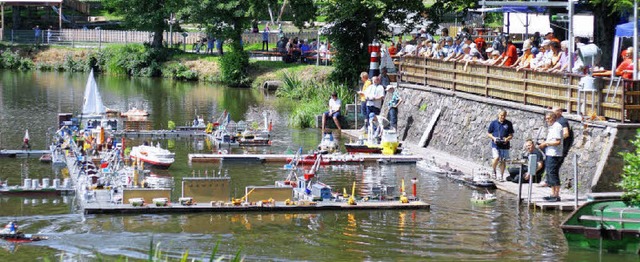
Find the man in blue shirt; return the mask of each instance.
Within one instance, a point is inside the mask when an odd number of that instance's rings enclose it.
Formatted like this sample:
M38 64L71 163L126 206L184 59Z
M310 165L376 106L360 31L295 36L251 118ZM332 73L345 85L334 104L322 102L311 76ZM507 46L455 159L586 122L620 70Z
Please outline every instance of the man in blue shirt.
M491 140L492 156L493 158L492 163L493 173L496 178L499 173L501 180L504 173L506 163L505 162L509 157L510 141L513 137L514 131L512 123L506 119L507 113L505 110L500 110L497 119L491 122L488 129L488 136ZM500 172L496 173L496 169L499 163Z

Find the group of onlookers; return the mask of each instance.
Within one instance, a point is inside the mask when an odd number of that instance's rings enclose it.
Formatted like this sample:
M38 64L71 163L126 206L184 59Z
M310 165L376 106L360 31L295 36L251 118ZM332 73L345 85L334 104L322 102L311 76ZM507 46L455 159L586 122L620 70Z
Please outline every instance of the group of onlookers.
M391 43L391 47L388 49L389 53L397 57L408 56L416 56L447 61L465 62L465 68L470 63L509 67L520 69L529 69L550 72L564 72L583 73L590 65L583 64L577 51L573 56L574 66L570 69L569 41L560 41L554 35L553 31L549 30L543 37L537 32L528 39L524 40L520 51L516 46L511 38L501 33L499 29L493 31L492 42L487 43L486 37L477 36L474 40L469 30L465 28L454 38L450 36L448 31L445 27L442 31L440 38L436 40L430 35L422 33L415 34L412 40L406 40L401 44ZM590 44L588 38L578 37L576 43L576 47Z
M288 38L283 35L277 43L277 51L283 55L284 62L295 62L299 60L302 63L309 62L317 54L324 58L328 55L328 46L323 42L312 41L310 42L307 40L298 39L298 37Z

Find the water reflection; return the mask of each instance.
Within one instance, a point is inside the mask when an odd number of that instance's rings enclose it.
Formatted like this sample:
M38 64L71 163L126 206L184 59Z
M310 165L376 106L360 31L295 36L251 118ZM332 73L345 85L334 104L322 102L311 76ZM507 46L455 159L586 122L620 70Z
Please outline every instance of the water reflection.
M54 258L61 253L69 254L62 260L75 260L82 255L124 256L130 259L145 259L151 239L172 257L179 258L187 248L193 258L207 257L218 241L221 255L233 256L240 249L246 260L269 261L305 260L310 261L338 261L509 260L597 260L597 251L569 250L558 225L566 214L520 208L514 196L497 191L498 201L493 205L477 206L469 202L473 189L418 171L414 165L355 164L351 165L322 167L318 172L319 179L340 191L356 182L356 195L370 194L373 187L390 186L399 191L402 178L409 187L411 178L417 177L417 197L432 204L432 210L319 212L261 214L257 213L86 216L74 209L74 198L0 197L0 217L19 219L24 231L49 235L49 240L27 245L0 247L0 261L19 260L32 261L44 257ZM256 90L230 89L202 83L184 83L160 79L103 77L98 75L97 80L106 106L126 111L130 106L143 107L150 112L154 128L163 128L170 119L179 125L188 122L198 113L209 119L218 117L226 108L234 120L259 119L262 111L269 110L274 120L273 147L233 148L232 153L280 153L302 147L305 152L317 146L320 136L317 129L298 130L286 128L286 116L269 107L271 101ZM47 130L56 124L57 112L78 112L87 75L81 74L0 71L0 148L19 148L24 130L29 127L34 148L45 148ZM158 143L176 153L176 162L167 171L153 170L159 175L172 176L177 186L182 177L197 175L231 176L232 196L243 196L247 185L271 185L287 176L282 164L210 163L188 163L188 153L211 153L217 149L207 140L197 139L151 139L147 142ZM55 169L34 159L0 159L0 179L15 184L22 183L21 164L28 164L31 178L65 178L69 170ZM606 254L606 258L618 261L637 261L637 255ZM128 139L126 145L142 144L144 139ZM171 193L174 200L181 195L179 187Z

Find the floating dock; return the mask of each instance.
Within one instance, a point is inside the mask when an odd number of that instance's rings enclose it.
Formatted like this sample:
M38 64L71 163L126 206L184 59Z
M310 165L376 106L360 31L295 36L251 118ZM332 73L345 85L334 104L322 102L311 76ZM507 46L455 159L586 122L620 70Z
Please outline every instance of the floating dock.
M296 155L292 154L189 154L189 162L210 162L235 161L254 162L287 163L287 159L291 159ZM322 155L323 159L338 163L348 163L350 162L357 163L357 161L348 161L355 159L360 159L364 162L405 163L416 162L422 159L422 157L410 155L394 155L372 154L356 154L334 155L330 154L328 155Z
M35 157L39 157L45 154L49 154L52 152L49 150L0 150L0 157L9 158L22 158Z
M235 212L278 212L323 211L327 210L338 211L365 210L430 210L430 205L421 201L416 201L405 204L403 204L398 201L387 201L379 202L375 201L367 202L358 202L357 205L350 205L345 202L339 202L324 201L318 202L314 205L291 205L277 204L268 206L246 205L235 206L231 205L215 206L208 204L197 204L189 206L185 206L175 203L165 206L156 206L152 204L139 207L135 207L130 204L107 204L89 203L85 204L84 210L85 214L143 214L166 213L200 213L205 212L212 213Z
M136 138L140 137L145 138L170 138L193 137L204 137L208 134L201 130L141 130L139 131L117 131L112 134L118 137L132 138Z

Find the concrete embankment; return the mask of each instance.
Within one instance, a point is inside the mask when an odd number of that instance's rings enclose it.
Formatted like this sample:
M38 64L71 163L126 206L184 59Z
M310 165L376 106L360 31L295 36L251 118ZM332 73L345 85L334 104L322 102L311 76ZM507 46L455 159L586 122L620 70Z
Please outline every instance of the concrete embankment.
M399 138L406 145L426 146L437 151L470 161L482 167L490 168L491 152L487 131L489 123L496 118L499 110L504 108L508 113L507 119L513 122L515 131L511 152L511 158L521 158L523 145L527 139L544 138L547 132L544 122L544 114L548 109L535 106L529 106L518 103L482 97L464 93L430 88L418 85L400 84L400 90L405 102L399 106L399 117L398 130ZM616 184L620 181L623 164L623 159L618 153L634 149L629 140L633 139L640 125L614 123L599 121L581 121L579 116L564 113L569 121L575 137L570 151L561 169L561 181L566 185L576 186L572 180L574 173L573 159L577 154L578 180L577 185L581 194L591 192L620 191ZM430 131L425 135L425 131Z

